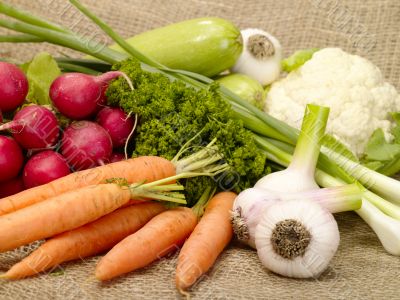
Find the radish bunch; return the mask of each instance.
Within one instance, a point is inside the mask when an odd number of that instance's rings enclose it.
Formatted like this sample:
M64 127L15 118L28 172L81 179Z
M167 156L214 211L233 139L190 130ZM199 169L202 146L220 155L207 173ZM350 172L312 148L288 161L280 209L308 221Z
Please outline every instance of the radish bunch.
M124 76L131 85L129 80L124 73L112 71L98 76L94 76L78 73L67 73L60 76L51 84L49 95L52 101L53 107L28 104L21 107L25 100L28 90L28 81L25 75L19 68L12 64L0 62L0 79L2 83L0 87L0 170L0 199L19 192L26 188L30 188L47 183L70 173L125 159L122 150L135 127L133 119L125 114L120 108L113 108L105 106L106 101L105 94L109 82L119 76ZM70 119L71 123L62 131L56 116L56 111ZM14 118L5 124L1 111Z

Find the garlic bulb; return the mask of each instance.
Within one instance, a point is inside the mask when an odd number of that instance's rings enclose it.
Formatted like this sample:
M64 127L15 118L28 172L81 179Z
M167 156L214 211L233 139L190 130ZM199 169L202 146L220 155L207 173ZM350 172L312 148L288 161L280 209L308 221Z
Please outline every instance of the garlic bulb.
M324 271L337 250L340 239L337 223L331 214L319 205L309 200L289 200L287 201L280 201L273 204L264 212L256 229L255 239L258 255L263 265L270 270L278 274L289 277L302 278L307 278L316 277Z
M278 79L281 71L282 50L280 42L272 35L260 29L249 28L241 31L241 33L243 40L243 51L232 70L235 73L241 73L250 76L257 80L263 85L267 85Z
M256 249L255 242L255 231L264 210L272 204L279 200L278 198L273 192L254 188L250 188L239 193L234 202L231 214L231 220L234 232L238 240Z

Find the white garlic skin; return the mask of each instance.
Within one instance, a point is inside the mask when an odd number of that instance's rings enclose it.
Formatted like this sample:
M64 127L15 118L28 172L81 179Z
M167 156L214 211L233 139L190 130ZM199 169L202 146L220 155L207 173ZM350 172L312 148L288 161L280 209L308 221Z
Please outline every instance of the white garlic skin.
M241 30L241 34L243 39L243 49L242 53L236 63L232 69L232 72L237 73L241 73L249 76L255 79L260 82L263 86L267 85L273 82L279 78L281 70L282 50L280 42L273 36L269 33L260 29L253 28L249 28L244 30ZM254 57L248 50L248 39L252 36L259 34L265 36L270 40L275 50L274 55L265 60L261 60Z
M255 249L256 248L255 241L255 231L264 210L272 204L279 200L279 197L273 192L255 188L249 188L239 193L234 202L232 210L234 211L240 211L241 217L243 222L245 222L248 228L249 237L250 238L246 241L241 240L250 246Z
M315 181L314 176L309 176L303 172L297 170L289 166L287 169L269 174L258 180L254 187L260 189L264 189L272 191L279 193L293 193L309 191L314 190L320 188Z
M268 269L278 274L289 277L298 278L314 278L321 274L328 266L330 262L337 250L340 241L340 237L338 227L333 215L316 203L309 200L289 200L287 201L280 201L270 206L264 213L256 229L255 240L258 255L263 265ZM290 259L284 258L274 251L271 241L271 236L276 224L287 219L293 219L302 223L311 234L311 240L304 255Z

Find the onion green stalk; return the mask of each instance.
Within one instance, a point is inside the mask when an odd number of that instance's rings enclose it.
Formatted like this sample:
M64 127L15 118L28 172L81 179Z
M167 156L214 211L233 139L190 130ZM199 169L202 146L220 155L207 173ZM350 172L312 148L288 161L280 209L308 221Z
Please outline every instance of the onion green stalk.
M345 157L338 153L325 148L326 149L322 149L323 153L325 154L334 161L345 171L350 175L355 178L363 184L367 188L377 193L386 199L400 205L400 199L399 195L400 187L400 183L399 181L381 174L366 167Z
M15 35L6 35L0 36L0 42L19 43L36 43L43 42L44 40L38 37L32 35L24 34L17 34Z

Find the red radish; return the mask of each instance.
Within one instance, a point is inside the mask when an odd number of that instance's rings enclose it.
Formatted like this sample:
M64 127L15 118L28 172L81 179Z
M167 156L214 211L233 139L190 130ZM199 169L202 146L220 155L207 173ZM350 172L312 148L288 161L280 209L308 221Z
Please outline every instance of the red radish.
M111 71L98 76L93 76L80 73L69 73L59 76L52 84L50 88L50 97L55 107L64 115L72 119L81 120L92 116L97 110L99 105L105 101L104 95L104 91L109 82L117 77L122 76L127 79L131 87L131 84L128 78L124 73L117 71Z
M123 153L113 152L111 156L110 157L109 162L112 163L120 161L125 160L125 155Z
M134 127L134 122L132 118L127 116L127 115L122 109L118 108L105 107L98 113L96 121L108 132L112 140L114 148L118 148L124 146L127 140L127 139Z
M65 158L58 153L53 151L47 150L48 151L41 152L31 157L26 164L23 171L23 178L24 184L26 188L30 188L45 184L59 178L67 175L71 173L68 165Z
M18 144L13 138L4 136L0 136L0 182L9 180L16 177L21 169L23 164L23 156L21 148Z
M0 111L0 123L4 122L3 121L3 117L1 109Z
M30 105L23 108L14 116L13 121L0 126L0 130L11 130L13 136L22 147L29 150L36 149L45 149L54 146L57 142L59 134L59 129L58 122L53 112L43 106L35 105Z
M4 112L12 111L22 104L28 92L28 81L24 73L16 66L12 64L5 62L0 62L0 109Z
M3 198L19 193L25 189L23 181L21 176L14 178L7 181L1 182L0 183L0 202L2 197Z
M106 130L96 123L88 121L79 121L71 124L64 132L61 143L61 153L67 160L70 166L76 171L91 168L103 164L109 160L112 152L112 142L110 137Z

